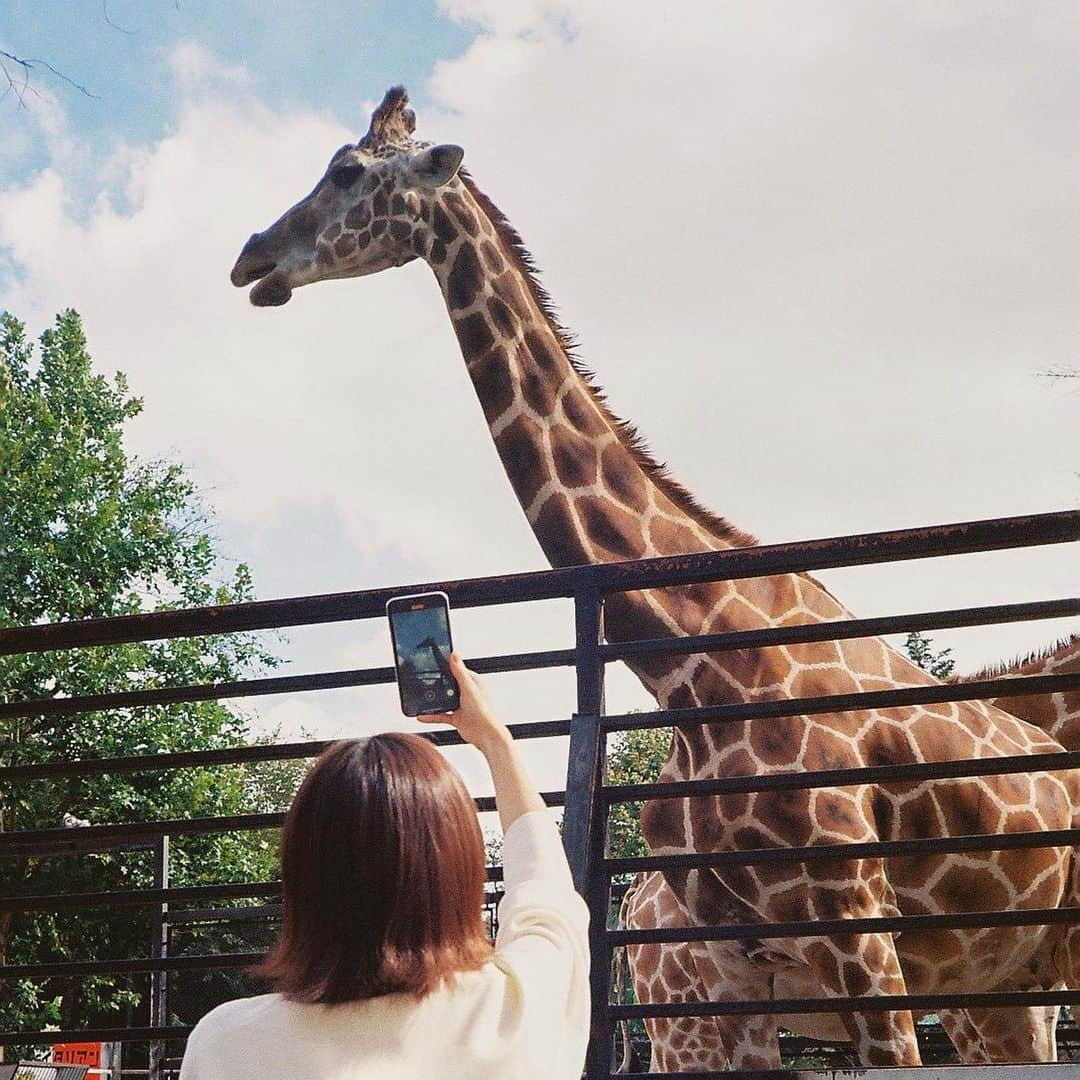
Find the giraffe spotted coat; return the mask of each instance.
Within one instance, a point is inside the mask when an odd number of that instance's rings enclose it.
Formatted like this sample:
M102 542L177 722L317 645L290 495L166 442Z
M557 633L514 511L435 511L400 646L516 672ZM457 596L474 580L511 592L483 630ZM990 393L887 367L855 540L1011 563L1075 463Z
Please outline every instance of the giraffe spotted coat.
M363 138L338 150L312 192L246 243L231 273L257 306L284 304L300 286L334 278L359 277L423 258L434 272L497 452L540 547L554 567L729 549L751 539L705 509L653 459L632 427L615 418L571 349L516 232L462 168L460 147L419 143L403 89L388 91ZM657 801L646 804L641 823L656 853L724 852L737 849L1070 828L1080 799L1080 774L1072 772L918 784L862 785L839 789ZM684 870L667 881L695 923L832 918L962 910L966 907L1052 907L1072 902L1072 849L1060 847L985 853ZM661 779L670 780L1034 753L1059 748L1045 733L981 702L718 724L679 724ZM740 981L764 995L778 971L796 974L839 996L1046 987L1073 981L1079 943L1061 927L910 934L854 934L787 941L740 956ZM641 658L630 666L661 705L672 708L929 685L934 681L880 641L864 640L720 654ZM848 612L818 581L803 573L614 594L605 602L605 635L610 642L846 619ZM845 1027L866 1064L915 1065L918 1055L911 1013L893 1010L844 1015ZM736 1068L768 1064L770 1039L741 1021L724 1025L725 1050Z
M701 1001L730 996L723 970L717 966L716 955L697 943L679 942L626 947L636 999L641 1003ZM977 1031L962 1013L946 1012L941 1016L963 1062L970 1064L1016 1060L1030 1044L1042 1047L1047 1058L1054 1058L1057 1009L996 1010ZM720 1071L729 1065L714 1018L650 1018L644 1022L652 1051L651 1072ZM620 906L619 925L631 929L686 927L693 924L659 872L637 875ZM1080 750L1080 692L1073 691L994 700L995 704L1052 734L1068 750ZM970 681L1006 676L1069 674L1080 672L1080 635L1075 635L1050 649L1016 662L985 669L958 681ZM778 1017L778 1025L815 1039L841 1041L848 1037L837 1015ZM772 986L772 998L819 996L815 983L785 985L782 977Z

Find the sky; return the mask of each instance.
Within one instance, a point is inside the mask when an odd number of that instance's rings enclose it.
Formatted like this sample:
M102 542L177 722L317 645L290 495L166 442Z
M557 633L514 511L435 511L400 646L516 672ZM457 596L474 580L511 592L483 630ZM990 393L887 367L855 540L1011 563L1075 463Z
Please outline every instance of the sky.
M94 97L38 68L24 102L0 100L0 302L39 332L62 307L80 310L100 369L125 371L146 405L129 438L139 456L183 461L205 493L225 555L249 563L264 599L538 569L545 565L496 456L431 273L421 262L373 277L302 288L283 309L253 310L227 274L244 241L310 190L333 150L366 131L370 107L393 82L409 86L423 138L462 144L471 173L523 234L615 412L636 422L661 460L706 504L767 543L1073 508L1080 493L1076 383L1039 374L1076 367L1080 341L1080 165L1074 125L1080 108L1080 11L1074 3L928 0L727 0L673 5L559 0L224 4L185 0L9 0L0 13L0 50L45 59ZM861 616L1058 597L1076 593L1076 551L1062 547L832 572L821 576ZM387 687L262 701L253 707L259 729L327 737L409 726ZM558 602L521 608L454 612L454 639L465 656L571 644L570 607ZM277 645L291 673L390 663L386 627L372 623L293 632ZM492 696L510 721L552 719L572 711L573 676L561 671L491 678ZM1070 628L1061 622L934 633L965 670L1041 646ZM530 747L541 787L562 787L565 744ZM625 670L609 671L610 711L650 705ZM488 785L473 751L453 752L476 791ZM429 437L419 441L401 429L404 406Z

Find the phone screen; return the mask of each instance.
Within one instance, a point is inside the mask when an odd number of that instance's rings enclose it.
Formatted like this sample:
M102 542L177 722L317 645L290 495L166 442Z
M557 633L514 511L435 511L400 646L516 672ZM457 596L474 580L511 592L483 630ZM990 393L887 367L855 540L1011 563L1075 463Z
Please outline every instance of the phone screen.
M458 687L449 669L451 646L447 601L443 594L426 594L392 600L388 608L402 708L405 715L455 711L459 705Z

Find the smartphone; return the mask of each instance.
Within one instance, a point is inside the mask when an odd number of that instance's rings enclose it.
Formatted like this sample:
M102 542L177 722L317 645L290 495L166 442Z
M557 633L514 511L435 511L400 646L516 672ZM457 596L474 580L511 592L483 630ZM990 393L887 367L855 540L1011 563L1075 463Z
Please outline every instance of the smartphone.
M452 650L449 622L448 597L442 591L391 598L387 605L397 678L402 710L406 716L457 711L460 704L459 688L449 669L449 657Z

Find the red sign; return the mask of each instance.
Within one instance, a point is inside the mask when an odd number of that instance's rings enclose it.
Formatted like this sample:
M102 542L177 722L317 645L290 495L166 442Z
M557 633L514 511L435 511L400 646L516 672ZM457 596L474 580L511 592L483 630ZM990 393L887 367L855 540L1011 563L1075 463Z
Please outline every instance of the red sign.
M80 1043L54 1044L52 1052L51 1063L60 1064L82 1065L92 1067L99 1067L102 1062L102 1056L103 1044L98 1042L91 1043Z

